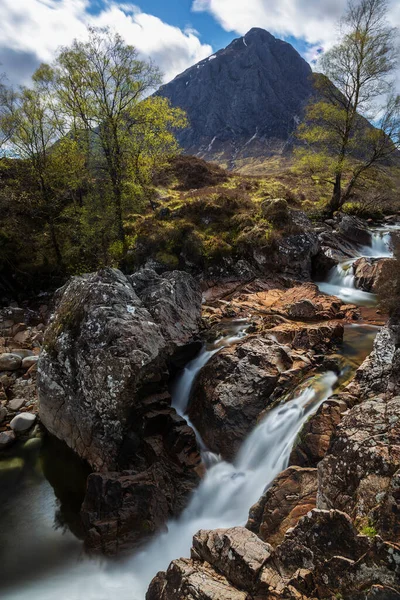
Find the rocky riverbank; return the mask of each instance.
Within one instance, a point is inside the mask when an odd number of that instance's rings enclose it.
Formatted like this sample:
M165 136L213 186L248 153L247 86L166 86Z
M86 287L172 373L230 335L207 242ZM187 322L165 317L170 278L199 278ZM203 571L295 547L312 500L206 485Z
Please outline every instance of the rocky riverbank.
M296 232L280 242L279 274L270 268L269 259L241 265L242 274L199 282L186 273L177 271L161 274L145 268L128 277L112 268L70 280L54 298L54 312L46 329L47 308L30 318L17 307L4 317L3 381L11 381L2 402L6 418L1 427L11 443L14 438L12 418L36 420L38 410L35 372L38 366L39 419L44 428L64 442L91 467L81 514L86 549L113 555L138 545L182 513L192 492L207 480L201 451L213 452L210 465L222 459L233 462L246 437L278 406L326 372L340 378L341 388L312 414L314 400L305 401L304 410L311 411L292 450L288 468L277 477L251 509L246 527L202 531L194 537L191 559L174 561L166 573L160 573L149 587L148 598L162 600L196 598L206 599L313 598L383 598L397 586L398 570L398 422L400 411L396 394L399 376L397 327L393 322L378 334L374 350L348 384L352 366L341 355L344 330L354 324L383 324L386 318L377 307L366 308L320 291L310 280L313 272L318 278L351 259L353 289L376 290L388 259L356 257L376 241L365 222L343 215L315 227L301 213L293 220L306 225L306 236ZM215 345L192 381L187 418L171 406L171 383L207 339L215 339L231 320L246 324L246 337ZM19 407L12 401L25 398ZM240 481L240 472L231 475Z

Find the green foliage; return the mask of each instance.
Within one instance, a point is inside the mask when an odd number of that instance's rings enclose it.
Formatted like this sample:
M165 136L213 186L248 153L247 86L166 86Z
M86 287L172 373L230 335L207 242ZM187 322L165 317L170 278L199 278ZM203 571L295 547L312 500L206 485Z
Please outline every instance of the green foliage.
M120 36L107 30L90 29L87 42L75 41L69 48L62 48L51 65L42 65L34 74L31 87L15 91L0 82L0 144L6 139L9 150L19 159L1 161L0 186L0 207L7 218L0 226L1 270L8 275L25 268L28 272L58 273L62 276L81 273L108 265L117 266L125 261L128 248L135 244L137 222L152 204L154 196L153 180L154 172L165 166L179 151L174 132L188 124L184 112L171 106L165 98L148 96L160 81L160 73L152 64L139 60L135 48L125 44Z
M307 108L305 120L298 130L298 136L304 146L296 152L300 164L309 171L312 177L322 177L332 185L332 194L329 206L330 213L338 210L352 197L361 177L373 167L387 165L396 148L400 147L400 97L396 95L390 76L396 67L396 31L387 25L388 0L358 0L349 4L342 26L342 35L339 43L325 53L321 61L321 67L324 75L314 75L315 95ZM363 117L367 117L375 123L376 127L372 127Z
M378 533L374 527L370 525L365 525L367 526L362 527L360 531L361 534L369 537L372 538L377 537L375 536L379 534Z

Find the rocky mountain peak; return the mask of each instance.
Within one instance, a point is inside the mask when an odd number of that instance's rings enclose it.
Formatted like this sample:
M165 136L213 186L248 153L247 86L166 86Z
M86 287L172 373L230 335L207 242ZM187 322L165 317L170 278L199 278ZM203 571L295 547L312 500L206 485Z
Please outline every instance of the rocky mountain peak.
M178 134L179 142L186 152L211 160L219 160L232 168L248 156L269 155L284 151L302 113L305 104L312 93L311 68L292 46L260 28L253 28L243 37L233 40L228 46L186 70L169 83L161 87L158 94L170 99L171 103L184 109L188 115L190 127Z

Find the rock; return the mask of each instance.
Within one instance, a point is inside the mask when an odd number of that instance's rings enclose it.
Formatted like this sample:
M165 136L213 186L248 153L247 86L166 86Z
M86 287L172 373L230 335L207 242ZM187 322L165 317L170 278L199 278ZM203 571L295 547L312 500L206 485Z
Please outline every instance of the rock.
M16 348L11 350L11 353L18 355L21 359L34 356L34 352L32 350L28 349L20 349Z
M36 420L36 415L26 412L25 413L21 413L15 416L10 422L10 426L14 431L18 433L26 431L32 427Z
M355 278L355 284L357 288L369 292L377 292L380 283L380 279L385 272L386 265L394 264L394 259L385 258L381 259L366 258L362 257L354 262L353 266L353 270Z
M316 506L317 484L317 470L312 468L303 468L292 466L279 475L255 505L250 509L249 518L246 527L255 533L263 540L275 546L282 542L287 530L295 526L300 519Z
M314 320L317 316L318 310L315 304L308 299L304 299L299 301L292 304L288 307L287 311L289 318L302 321Z
M165 385L167 370L167 360L177 346L187 343L199 329L201 295L193 279L186 273L172 272L161 277L152 271L144 270L128 279L117 270L107 269L82 277L74 277L60 292L54 317L46 333L44 347L38 366L38 383L41 420L48 430L66 443L97 470L115 470L118 464L118 454L131 423L134 427L140 405L141 389Z
M0 406L0 423L2 423L6 417L7 415L7 410L4 406Z
M316 467L325 455L329 447L332 436L341 420L343 412L347 411L347 406L343 401L332 399L323 403L316 412L304 425L293 448L290 459L290 464L305 467Z
M248 596L247 592L239 590L230 584L228 580L206 563L184 559L180 559L172 562L166 573L159 573L153 580L146 595L146 600L248 600Z
M25 357L22 361L22 368L26 369L27 370L31 368L33 366L37 364L39 357L37 356L27 356L29 357Z
M192 600L234 600L238 599L307 600L344 598L365 600L367 593L398 590L400 555L399 547L382 541L379 537L372 540L365 536L358 535L350 519L345 513L335 510L327 511L314 509L298 521L297 525L288 531L282 543L274 550L268 545L264 548L257 542L243 534L243 528L238 527L227 530L200 532L193 539L192 560L184 559L173 561L165 573L158 573L150 585L146 600L181 600L188 598Z
M18 411L23 407L25 403L25 399L23 398L13 398L15 399L9 401L8 406L9 410L13 412L17 412Z
M198 483L199 477L200 458L194 433L183 418L177 415L169 406L170 398L165 394L147 398L143 406L139 432L143 435L141 440L137 434L125 440L126 470L121 473L94 473L89 476L86 495L81 512L87 534L85 542L87 549L112 554L136 545L160 528L167 519L177 516L186 505L188 495Z
M191 558L208 562L218 571L223 573L231 583L242 589L251 590L256 582L262 568L267 559L271 556L273 548L247 529L242 527L235 527L230 529L220 529L209 531L201 530L194 537Z
M31 330L25 328L25 329L19 332L15 335L13 337L14 342L18 343L16 344L21 344L22 346L27 345L28 341L30 338L32 334Z
M356 372L354 382L349 386L355 389L355 393L361 397L372 397L379 394L385 394L391 397L399 387L400 383L400 350L399 346L400 338L400 332L397 325L390 323L380 329L374 341L373 350Z
M13 431L7 431L3 432L0 432L0 450L6 448L12 444L16 439L16 437Z
M317 503L318 508L333 508L346 511L360 526L369 525L385 539L398 543L400 538L400 397L396 397L386 402L379 398L365 401L351 409L343 418L338 427L325 457L318 466L319 487Z
M365 222L357 217L348 215L342 215L337 229L339 233L345 238L359 245L371 245L372 237L370 230Z
M226 348L212 357L199 374L194 387L188 413L191 421L199 431L207 447L212 451L220 453L224 458L232 459L246 435L254 426L260 413L272 403L271 397L280 377L280 372L292 368L293 361L289 354L278 344L272 340L251 336L233 347Z
M16 354L10 353L4 353L0 355L0 371L14 371L18 370L21 366L22 362L21 357Z

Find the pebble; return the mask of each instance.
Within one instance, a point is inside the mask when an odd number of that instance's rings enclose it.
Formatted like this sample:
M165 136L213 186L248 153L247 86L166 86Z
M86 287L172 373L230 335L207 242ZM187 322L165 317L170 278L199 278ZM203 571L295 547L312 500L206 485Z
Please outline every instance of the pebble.
M8 403L8 409L9 407L10 411L15 412L19 411L25 403L25 399L23 398L15 398Z
M16 354L12 353L4 353L0 355L0 371L13 371L18 370L21 366L22 361L21 357Z
M7 415L7 409L5 407L1 406L0 409L0 423L4 420Z
M21 413L13 418L11 422L10 421L10 426L14 431L18 432L22 432L28 430L34 423L36 419L36 415L29 413Z
M3 449L7 447L15 441L15 436L14 432L10 431L5 431L7 432L1 432L0 435L0 449Z
M22 361L22 366L24 369L28 369L37 364L39 356L34 355L26 357Z

